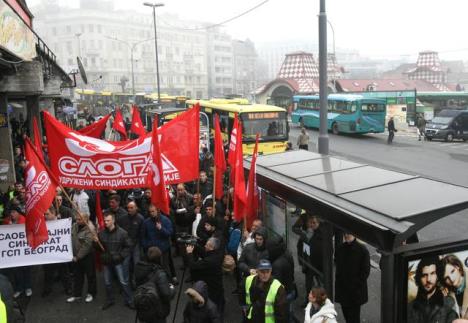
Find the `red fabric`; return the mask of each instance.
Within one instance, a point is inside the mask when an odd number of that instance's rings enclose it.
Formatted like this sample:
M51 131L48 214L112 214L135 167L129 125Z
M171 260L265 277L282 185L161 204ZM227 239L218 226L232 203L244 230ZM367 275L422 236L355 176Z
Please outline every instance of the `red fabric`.
M250 169L246 195L247 195L246 200L246 227L250 229L253 221L256 219L259 202L258 189L256 177L256 166L259 136L257 133L256 138L256 142L253 154L251 161L251 165Z
M144 187L147 183L146 179L150 162L151 134L137 139L123 142L110 142L95 138L84 136L62 124L45 111L44 116L52 172L57 176L63 186L68 187L97 190L112 189L123 189ZM165 180L167 184L174 184L192 181L199 177L199 107L194 107L161 127L159 132L161 153Z
M34 141L35 147L39 157L42 159L40 160L44 160L44 157L42 149L42 137L41 137L36 117L34 117L33 120L33 125Z
M26 137L25 146L25 156L28 162L25 172L25 178L26 196L25 200L26 218L26 234L28 243L33 249L48 240L48 233L44 215L45 211L50 207L55 197L57 184L53 178L49 176L48 171L44 163L40 158L30 140Z
M215 199L221 199L224 193L223 186L224 173L225 173L227 167L225 157L223 143L223 139L220 127L219 121L219 117L216 113L215 118L215 131L214 148L215 154L214 159L214 163L216 168L215 189Z
M242 135L241 123L239 123L236 140L236 159L234 179L234 217L237 222L239 222L245 217L246 199L246 193L244 173L243 160Z
M101 193L100 191L96 191L95 202L95 211L98 227L98 231L104 229L104 220L101 205Z
M147 179L148 185L151 189L152 193L151 199L151 203L153 204L165 214L169 214L169 201L164 178L161 156L158 133L158 119L156 115L153 124L151 154L152 159Z
M116 131L121 135L121 140L127 140L127 135L125 126L124 122L123 117L119 108L117 108L116 111L114 120L112 128Z
M90 137L98 138L102 138L101 137L105 130L107 125L107 123L110 117L110 114L109 114L105 116L100 120L95 122L77 131L81 134Z
M235 154L236 149L236 145L237 133L239 126L239 122L237 112L235 115L233 126L230 137L230 141L228 155L228 162L231 167L235 166L236 160L236 152Z
M3 218L3 225L8 225L12 224L12 221L11 216L10 216ZM24 224L26 223L26 219L25 216L21 215L19 215L18 220L16 224Z
M133 107L132 116L132 123L130 131L133 133L134 133L141 137L146 135L146 132L141 120L140 115L140 113L137 106L134 105Z

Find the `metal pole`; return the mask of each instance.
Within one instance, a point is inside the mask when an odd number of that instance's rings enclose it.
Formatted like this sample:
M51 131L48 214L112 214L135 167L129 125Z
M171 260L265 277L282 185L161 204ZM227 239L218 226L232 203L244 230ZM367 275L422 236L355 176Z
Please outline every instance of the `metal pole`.
M327 116L328 111L327 106L327 35L327 21L325 7L325 0L320 0L319 27L319 86L320 108L320 120L318 144L318 153L328 155L329 151L328 123Z
M156 66L157 86L158 100L158 104L160 104L160 80L159 71L158 54L157 35L156 18L156 14L155 12L156 6L153 6L153 16L154 24L155 44L155 48Z
M135 84L134 67L134 57L133 55L135 47L136 44L131 47L131 66L132 84L132 93L134 102L135 104Z
M387 252L382 252L381 257L381 313L380 317L382 323L391 323L396 322L397 317L396 313L395 294L396 290L395 271L395 255L391 253Z

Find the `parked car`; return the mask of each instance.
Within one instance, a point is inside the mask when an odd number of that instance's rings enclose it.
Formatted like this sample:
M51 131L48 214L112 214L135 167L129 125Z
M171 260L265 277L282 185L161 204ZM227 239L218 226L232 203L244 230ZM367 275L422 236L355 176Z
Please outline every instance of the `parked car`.
M468 140L468 110L455 110L443 109L436 117L426 124L425 131L425 135L428 140L437 139L442 139L449 142L453 141L455 139L461 139L464 141Z

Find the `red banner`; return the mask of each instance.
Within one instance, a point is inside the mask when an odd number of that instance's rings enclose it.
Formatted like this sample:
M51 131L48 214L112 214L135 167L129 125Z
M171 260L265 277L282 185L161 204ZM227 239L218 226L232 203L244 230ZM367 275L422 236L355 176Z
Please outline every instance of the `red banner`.
M148 173L148 167L151 163L150 151L152 138L151 134L134 140L119 142L111 142L82 135L59 122L48 113L44 113L51 168L63 186L68 187L103 190L108 189L120 189L145 187ZM164 175L167 184L172 184L191 181L198 178L199 138L199 107L194 107L171 121L163 125L159 130L159 136Z
M215 199L221 199L223 195L224 191L223 183L224 175L227 167L226 164L222 135L219 122L219 117L216 113L214 122L215 130L214 148L215 154L214 158L216 170L215 183Z
M246 225L249 230L252 224L253 220L257 218L259 201L259 195L256 177L256 165L258 150L259 134L257 133L256 137L256 141L253 154L251 161L251 164L248 181L246 195Z
M26 219L26 234L28 243L33 249L42 243L48 240L48 233L44 215L45 211L50 207L55 196L57 184L49 175L47 169L29 139L25 140L25 156L28 162L25 172L25 179L26 195L25 199Z
M115 115L113 124L112 128L119 133L121 137L120 139L123 140L127 140L127 135L125 126L122 114L119 108L117 108L115 112Z
M235 159L234 176L234 199L233 204L234 217L237 222L239 222L245 217L246 205L246 191L244 174L243 159L242 132L242 127L239 121L236 137L235 153L236 161Z
M96 138L101 138L101 137L104 132L106 128L107 123L110 117L110 113L101 119L77 131L80 133L80 134Z
M153 123L152 140L151 154L152 160L149 171L148 181L148 185L151 189L152 193L151 198L151 202L165 214L169 214L169 200L164 177L163 174L163 170L160 147L158 137L158 119L156 115Z

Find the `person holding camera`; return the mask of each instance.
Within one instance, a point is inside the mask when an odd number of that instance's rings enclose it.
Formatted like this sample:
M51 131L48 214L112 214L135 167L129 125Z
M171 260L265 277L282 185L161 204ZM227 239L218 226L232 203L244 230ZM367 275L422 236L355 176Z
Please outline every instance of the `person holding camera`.
M204 252L201 252L202 256L198 259L194 257L193 253L195 246L193 245L187 245L186 249L188 266L190 270L192 280L197 281L201 280L207 283L208 289L208 294L210 298L217 306L219 313L222 315L224 307L224 296L223 279L222 266L224 255L221 245L220 239L215 237L210 237L204 245Z
M102 311L107 309L115 304L115 297L113 294L112 287L113 273L115 273L122 288L124 293L125 305L131 309L134 309L133 298L132 292L125 274L124 265L124 260L129 254L130 247L131 243L129 239L128 234L125 230L117 226L115 222L115 214L106 212L104 216L105 229L98 233L98 238L94 237L95 243L99 240L104 248L104 250L101 254L101 261L103 265L104 279L106 290L106 302L102 307Z
M144 252L147 253L150 247L158 247L162 254L162 265L167 271L171 273L171 276L174 282L176 279L175 269L171 265L171 245L170 240L173 233L173 227L169 218L161 213L160 211L155 205L151 204L148 209L149 217L143 222L142 229L142 235L141 239Z

